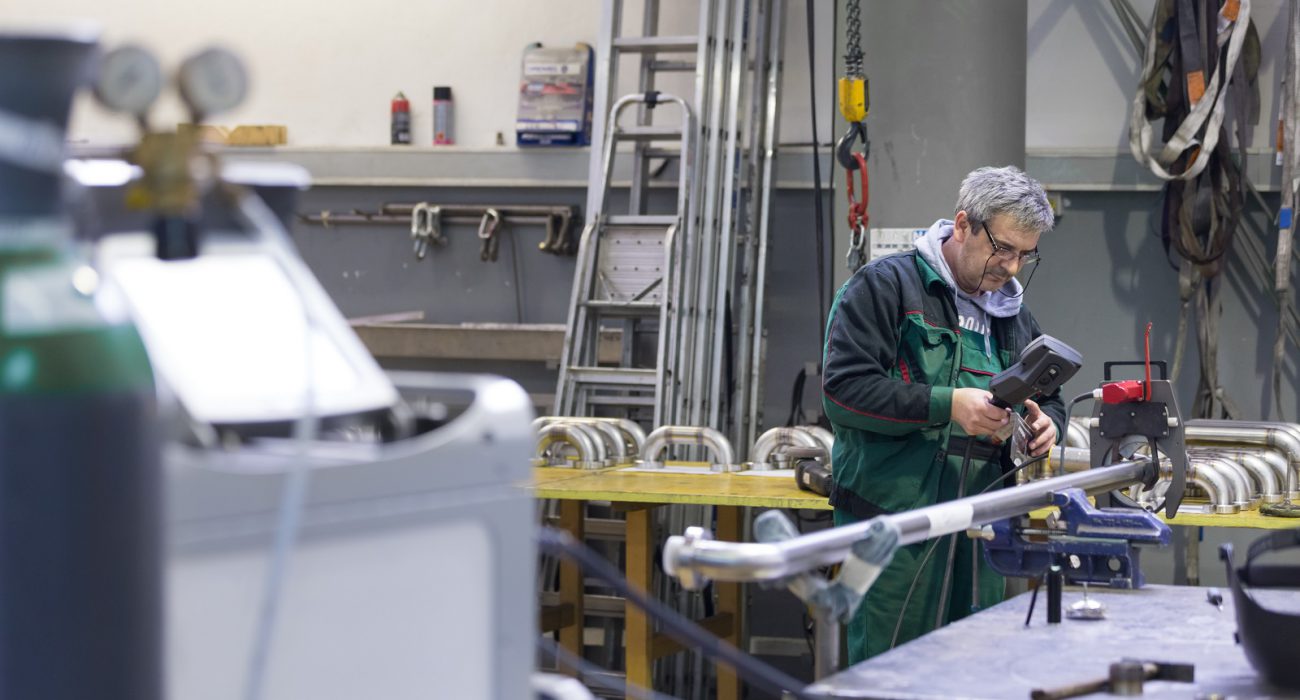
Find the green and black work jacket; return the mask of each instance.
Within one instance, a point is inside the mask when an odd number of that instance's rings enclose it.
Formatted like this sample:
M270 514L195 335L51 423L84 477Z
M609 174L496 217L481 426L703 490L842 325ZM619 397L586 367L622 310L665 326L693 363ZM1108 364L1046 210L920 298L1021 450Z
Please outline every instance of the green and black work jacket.
M963 434L951 420L952 395L963 367L963 348L953 289L914 251L880 258L859 269L837 292L827 324L824 352L823 405L835 432L832 505L861 518L922 507L937 502L940 480L935 477L942 469L949 450L949 437ZM1017 316L991 319L991 334L1001 367L1010 366L1041 330L1027 308L1022 306ZM1059 391L1039 401L1041 408L1056 423L1058 439L1063 433L1064 408Z

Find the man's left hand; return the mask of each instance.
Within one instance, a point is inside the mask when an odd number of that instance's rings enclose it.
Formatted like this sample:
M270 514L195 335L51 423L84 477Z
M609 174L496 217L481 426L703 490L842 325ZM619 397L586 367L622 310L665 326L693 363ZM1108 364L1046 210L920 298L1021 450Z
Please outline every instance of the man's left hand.
M1024 419L1031 429L1033 436L1029 444L1029 452L1031 456L1038 456L1047 452L1055 443L1057 435L1057 431L1054 423L1041 409L1037 403L1031 400L1025 400L1027 411Z

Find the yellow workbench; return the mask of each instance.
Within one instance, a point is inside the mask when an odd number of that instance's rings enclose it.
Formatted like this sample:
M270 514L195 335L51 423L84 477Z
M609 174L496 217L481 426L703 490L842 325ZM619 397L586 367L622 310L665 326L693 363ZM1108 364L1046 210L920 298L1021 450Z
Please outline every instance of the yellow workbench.
M667 471L631 471L618 468L590 471L561 468L539 468L534 470L536 478L535 495L539 498L630 503L675 504L831 510L826 497L798 489L792 476L770 476L728 473L686 474Z
M629 582L645 591L651 590L655 545L652 510L660 505L681 504L716 506L715 538L726 541L742 540L742 507L830 510L826 497L799 490L792 476L709 473L678 473L669 468L661 471L631 471L621 468L587 471L565 468L535 468L533 490L537 498L560 500L560 526L582 540L585 501L608 501L626 512L626 576ZM657 633L643 613L632 606L625 607L625 654L628 683L650 688L653 660L682 650L680 643ZM575 565L561 563L559 604L554 612L543 615L542 630L559 632L560 643L571 652L582 654L583 589L581 573ZM743 599L740 583L714 582L717 597L716 614L698 623L739 648L743 635ZM719 666L717 700L734 700L740 697L739 680L730 668Z
M1300 519L1262 515L1258 510L1248 510L1232 514L1179 514L1171 519L1160 514L1161 519L1170 525L1178 526L1201 527L1250 528L1261 529L1285 529L1300 528Z

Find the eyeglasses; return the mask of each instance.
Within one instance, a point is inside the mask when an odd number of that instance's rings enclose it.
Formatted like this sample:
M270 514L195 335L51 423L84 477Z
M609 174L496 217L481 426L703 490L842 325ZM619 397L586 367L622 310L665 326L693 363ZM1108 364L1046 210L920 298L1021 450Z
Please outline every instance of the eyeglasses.
M971 222L972 228L977 224L982 227L992 247L992 253L985 265L985 273L988 273L988 263L997 258L1005 264L1019 262L1015 278L1019 284L1019 293L1013 294L1007 291L1007 285L998 288L998 292L1006 296L1015 298L1023 295L1028 286L1041 259L1041 255L1036 247L1032 251L1021 252L999 244L993 235L986 222Z
M986 222L979 222L992 246L994 256L1005 262L1014 262L1018 260L1021 265L1025 266L1037 264L1042 258L1036 246L1032 251L1019 252L1011 248L1000 245L993 236Z

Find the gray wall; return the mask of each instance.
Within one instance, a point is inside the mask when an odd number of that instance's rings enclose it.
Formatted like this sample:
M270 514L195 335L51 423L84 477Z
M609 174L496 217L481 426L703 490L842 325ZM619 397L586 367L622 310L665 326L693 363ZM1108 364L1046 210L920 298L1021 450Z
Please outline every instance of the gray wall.
M451 242L418 262L412 254L408 229L397 226L352 226L326 228L298 223L293 237L302 255L346 317L423 310L429 323L565 323L575 259L543 254L536 249L544 234L541 226L507 227L497 262L481 262L475 227L460 225L445 230ZM814 195L811 190L791 189L777 193L767 290L768 348L764 412L766 425L783 423L789 410L791 383L805 362L818 362L822 321L817 310L814 243L811 237ZM411 202L509 204L582 204L586 192L580 189L530 188L495 189L461 188L416 189L405 188L317 187L304 194L299 212L376 210L382 202ZM424 365L430 368L499 373L517 379L532 393L553 393L556 373L536 363L487 363L467 361ZM522 305L516 302L514 252L517 246ZM810 394L809 408L816 407L816 399Z

